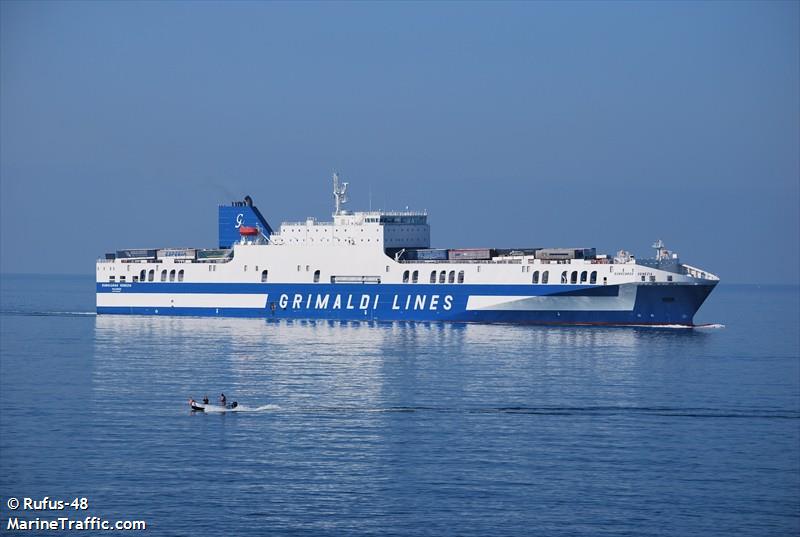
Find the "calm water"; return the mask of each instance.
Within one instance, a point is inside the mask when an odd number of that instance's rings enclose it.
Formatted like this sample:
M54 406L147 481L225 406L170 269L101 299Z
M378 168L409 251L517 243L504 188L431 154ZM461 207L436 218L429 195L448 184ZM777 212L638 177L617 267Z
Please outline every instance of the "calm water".
M95 317L92 278L3 276L2 281L0 392L0 494L3 531L8 519L7 497L89 497L89 513L108 519L144 519L149 525L148 535L720 535L792 535L800 533L800 325L797 287L719 286L695 320L725 324L724 328L694 330L666 329L548 328L504 326L298 322L277 324L247 319ZM250 408L270 405L261 411L192 415L186 404L188 397L217 396L221 391Z

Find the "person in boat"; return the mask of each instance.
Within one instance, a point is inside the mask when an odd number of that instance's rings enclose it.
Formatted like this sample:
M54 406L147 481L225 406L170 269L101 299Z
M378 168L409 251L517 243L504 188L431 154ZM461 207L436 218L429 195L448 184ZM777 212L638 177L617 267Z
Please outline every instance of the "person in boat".
M231 409L234 409L238 407L238 402L234 400L230 406Z
M208 403L209 405L209 399L207 395L203 397L203 404L207 405Z
M219 400L222 405L225 405L227 401L226 397L224 393L221 393Z

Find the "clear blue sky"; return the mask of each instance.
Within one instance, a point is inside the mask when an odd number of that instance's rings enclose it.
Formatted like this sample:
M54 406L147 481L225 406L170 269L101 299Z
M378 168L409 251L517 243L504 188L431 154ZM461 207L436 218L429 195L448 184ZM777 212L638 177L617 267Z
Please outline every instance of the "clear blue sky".
M689 263L716 272L727 282L798 283L800 235L800 11L798 2L456 3L0 2L0 272L94 273L94 259L107 251L132 247L216 245L216 206L250 194L271 223L331 214L330 173L336 168L351 184L353 209L378 208L420 208L429 210L434 246L594 246L609 252L624 248L648 257L653 239L662 238Z

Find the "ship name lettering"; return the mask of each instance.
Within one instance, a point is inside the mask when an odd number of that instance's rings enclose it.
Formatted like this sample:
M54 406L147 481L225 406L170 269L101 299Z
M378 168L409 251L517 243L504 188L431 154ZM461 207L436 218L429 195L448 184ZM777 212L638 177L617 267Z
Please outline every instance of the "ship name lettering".
M349 294L348 297L346 308L347 309L354 309L354 305L352 303L352 294Z
M452 307L452 301L453 297L451 295L447 295L444 297L443 308L445 310L450 310Z
M288 295L282 293L279 299L279 306L283 309L287 308L288 302Z
M370 295L364 294L361 298L360 303L359 305L360 309L364 310L368 309L370 301Z
M393 300L392 306L392 310L399 310L400 308L397 303L398 297L399 296L395 294Z
M414 304L414 310L421 309L425 309L426 299L427 297L424 295L418 295L415 297Z
M333 304L332 309L341 309L341 295L337 294Z
M437 309L439 299L439 295L432 295L429 308L432 312L433 311Z
M329 300L329 295L327 294L323 296L318 294L316 300L315 305L315 309L327 309Z
M294 297L292 307L294 309L299 309L302 301L302 295L300 294L295 294Z

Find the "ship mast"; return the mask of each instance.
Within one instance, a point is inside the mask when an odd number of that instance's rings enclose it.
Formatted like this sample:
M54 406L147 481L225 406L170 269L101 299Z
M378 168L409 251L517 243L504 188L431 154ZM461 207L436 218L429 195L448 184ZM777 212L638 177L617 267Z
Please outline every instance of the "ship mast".
M346 182L341 182L338 173L333 173L333 193L335 200L335 211L334 216L342 214L342 205L348 201L346 194L348 183Z

